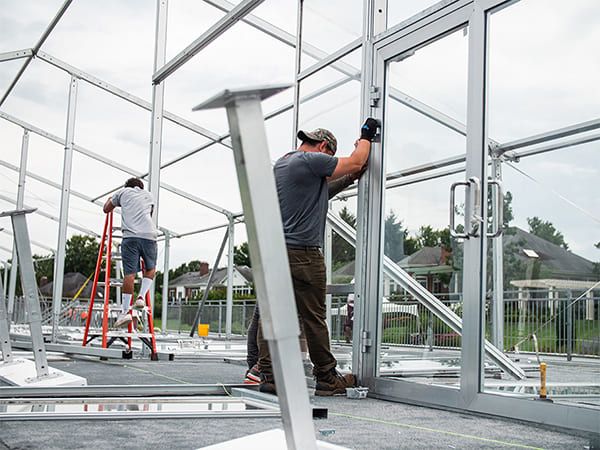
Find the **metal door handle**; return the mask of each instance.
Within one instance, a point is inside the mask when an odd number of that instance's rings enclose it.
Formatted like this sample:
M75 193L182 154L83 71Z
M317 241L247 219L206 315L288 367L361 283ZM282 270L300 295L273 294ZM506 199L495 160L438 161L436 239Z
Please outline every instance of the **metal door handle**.
M481 210L481 201L480 197L481 189L481 183L479 179L475 177L471 177L468 181L456 182L451 185L450 192L450 223L449 230L452 237L467 239L470 237L477 237L483 221ZM460 185L467 186L467 198L472 201L471 216L468 224L470 228L467 233L458 233L455 228L454 220L455 210L455 188ZM467 225L466 218L465 219L465 225Z
M450 220L449 227L450 235L455 238L461 238L468 239L468 233L458 233L455 229L455 224L454 220L455 212L455 191L456 187L461 185L466 186L470 185L465 180L461 182L456 182L451 185L450 190Z
M495 186L494 192L496 193L495 198L496 211L492 213L496 216L497 228L493 233L487 233L486 237L490 238L494 238L500 236L503 230L503 191L501 182L496 180L490 180L487 184Z

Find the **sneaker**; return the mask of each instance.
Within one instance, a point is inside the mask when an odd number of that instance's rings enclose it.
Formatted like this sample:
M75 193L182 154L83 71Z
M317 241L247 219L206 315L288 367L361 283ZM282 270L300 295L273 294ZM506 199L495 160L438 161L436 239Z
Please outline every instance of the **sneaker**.
M116 328L122 327L128 325L131 321L132 323L132 315L129 313L121 313L117 318L113 326Z
M352 374L342 375L334 368L328 372L317 375L317 380L315 388L315 395L320 396L330 396L338 394L346 394L346 388L355 386L356 380L355 376Z
M146 303L142 297L140 295L135 302L133 306L134 309L138 310L142 310L146 307Z
M265 374L261 373L260 375L261 379L260 384L259 391L265 393L271 394L273 395L277 395L276 389L273 376L270 374Z
M260 372L258 369L258 365L256 363L254 366L247 371L245 376L244 383L247 384L260 384L261 381Z

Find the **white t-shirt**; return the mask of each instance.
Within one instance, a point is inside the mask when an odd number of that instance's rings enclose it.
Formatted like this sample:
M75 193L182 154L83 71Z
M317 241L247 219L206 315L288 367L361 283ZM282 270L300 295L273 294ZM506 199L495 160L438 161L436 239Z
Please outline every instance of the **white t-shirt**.
M138 187L127 187L121 189L114 194L111 199L111 203L115 206L121 206L121 226L124 238L131 237L135 237L152 240L156 240L158 233L152 220L151 215L154 204L154 200L152 196L149 192Z

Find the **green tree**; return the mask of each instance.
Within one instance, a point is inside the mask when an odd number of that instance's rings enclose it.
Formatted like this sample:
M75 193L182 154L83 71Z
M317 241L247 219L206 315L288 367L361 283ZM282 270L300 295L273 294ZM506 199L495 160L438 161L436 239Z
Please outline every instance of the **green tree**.
M349 243L335 232L332 232L332 270L334 271L352 261L355 259L355 249L353 245ZM340 218L354 228L356 227L356 218L345 206L339 213Z
M65 273L74 272L78 272L86 276L95 272L100 244L95 237L80 235L74 235L66 242L65 257L65 264L64 269Z
M564 237L561 232L558 231L551 222L547 221L543 221L536 216L527 219L531 233L541 238L560 246L565 250L569 250L569 245L565 242Z
M234 265L251 267L251 262L248 245L248 242L244 242L238 247L234 245Z
M36 274L36 278L39 284L40 279L45 276L48 281L53 281L54 261L54 256L50 254L51 255L33 255L34 269Z
M385 238L384 243L384 254L395 262L396 262L403 258L406 254L410 254L405 247L407 234L403 227L403 222L398 218L393 210L391 210L385 220L384 227Z

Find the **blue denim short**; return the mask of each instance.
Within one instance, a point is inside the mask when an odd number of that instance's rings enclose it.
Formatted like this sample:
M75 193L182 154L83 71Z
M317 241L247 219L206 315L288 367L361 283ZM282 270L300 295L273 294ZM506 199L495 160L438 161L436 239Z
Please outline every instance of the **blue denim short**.
M144 270L151 270L156 267L157 251L157 245L156 241L152 240L134 237L129 237L127 238L123 238L121 248L122 259L124 274L128 275L137 273L141 270L140 257L144 262Z

